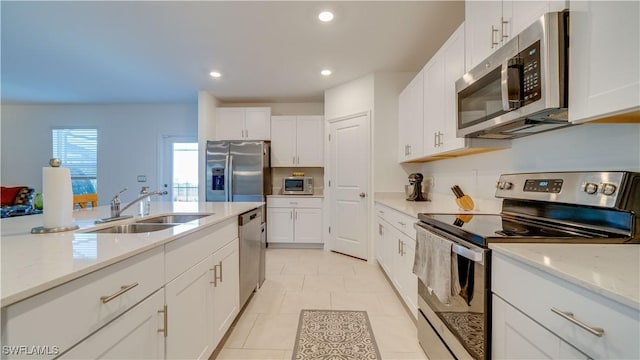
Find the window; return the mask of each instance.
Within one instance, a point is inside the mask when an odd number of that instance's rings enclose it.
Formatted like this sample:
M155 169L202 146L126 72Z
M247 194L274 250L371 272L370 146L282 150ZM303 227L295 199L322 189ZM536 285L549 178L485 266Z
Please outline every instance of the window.
M62 162L62 166L70 169L72 186L74 194L97 193L97 129L52 129L53 158L59 158Z

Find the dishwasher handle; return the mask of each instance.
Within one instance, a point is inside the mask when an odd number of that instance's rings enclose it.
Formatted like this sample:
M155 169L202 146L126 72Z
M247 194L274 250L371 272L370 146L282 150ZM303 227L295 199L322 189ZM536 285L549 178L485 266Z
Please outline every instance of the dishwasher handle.
M248 212L239 215L239 226L241 226L247 224L252 221L254 221L261 220L262 216L262 212L260 208L256 208Z

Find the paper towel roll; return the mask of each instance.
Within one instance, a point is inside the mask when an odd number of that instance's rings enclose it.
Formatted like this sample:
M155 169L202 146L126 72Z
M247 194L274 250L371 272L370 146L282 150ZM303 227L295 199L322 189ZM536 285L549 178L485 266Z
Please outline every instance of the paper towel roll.
M69 227L74 225L73 216L73 198L70 173L69 168L53 167L43 167L43 203L44 227L48 228Z

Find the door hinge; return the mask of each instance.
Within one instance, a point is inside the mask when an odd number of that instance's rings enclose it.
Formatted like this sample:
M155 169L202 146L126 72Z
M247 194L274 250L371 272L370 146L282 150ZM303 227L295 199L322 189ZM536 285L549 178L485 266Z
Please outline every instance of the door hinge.
M328 231L330 235L331 232L331 227L328 227Z

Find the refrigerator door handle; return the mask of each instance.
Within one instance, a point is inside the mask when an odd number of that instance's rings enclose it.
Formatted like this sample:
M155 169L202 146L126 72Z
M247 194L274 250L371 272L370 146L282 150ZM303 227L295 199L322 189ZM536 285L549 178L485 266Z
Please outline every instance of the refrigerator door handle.
M233 155L228 155L228 170L229 174L228 183L229 184L228 189L228 197L227 201L233 201L233 178L234 174L233 167Z
M226 155L225 160L225 169L224 174L225 182L224 187L225 197L225 201L229 201L229 188L230 184L229 169L229 155Z

